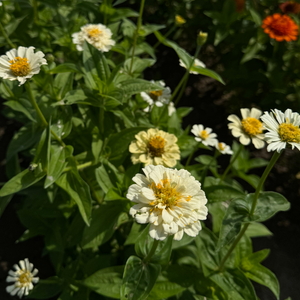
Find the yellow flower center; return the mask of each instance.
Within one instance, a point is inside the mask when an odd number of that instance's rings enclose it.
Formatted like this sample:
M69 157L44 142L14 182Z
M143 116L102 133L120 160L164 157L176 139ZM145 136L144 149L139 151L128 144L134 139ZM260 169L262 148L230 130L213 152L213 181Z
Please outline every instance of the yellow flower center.
M148 144L148 148L149 152L152 157L161 157L164 152L165 142L165 141L162 137L158 136L154 136L156 137L151 138Z
M90 38L95 38L100 35L102 31L97 28L93 28L89 30L88 29L88 34Z
M162 95L163 93L163 91L161 90L159 91L151 91L149 94L149 95L155 102L158 98L158 97Z
M179 193L176 189L176 184L170 184L170 180L168 179L162 179L161 182L163 182L156 185L152 181L152 183L151 187L154 192L156 199L148 204L152 205L156 205L161 204L167 207L164 208L172 208L172 206L178 206L180 201L184 198L181 193ZM191 196L185 197L186 202L191 200Z
M27 58L15 57L15 59L10 60L9 63L11 64L9 69L10 69L15 76L25 76L29 74L30 70L30 66L28 62Z
M206 140L209 136L209 135L206 130L202 130L199 135L203 140Z
M278 132L282 142L289 142L300 143L300 129L292 124L288 123L283 123L279 125L279 127Z
M255 118L247 117L247 118L242 120L241 122L242 124L242 128L244 132L250 136L254 136L259 134L263 132L263 128L262 124L259 120Z
M225 148L222 143L220 143L218 144L220 151L223 151Z
M22 285L28 283L30 283L32 280L32 276L31 278L30 273L31 272L28 271L24 272L24 273L20 275L18 280Z

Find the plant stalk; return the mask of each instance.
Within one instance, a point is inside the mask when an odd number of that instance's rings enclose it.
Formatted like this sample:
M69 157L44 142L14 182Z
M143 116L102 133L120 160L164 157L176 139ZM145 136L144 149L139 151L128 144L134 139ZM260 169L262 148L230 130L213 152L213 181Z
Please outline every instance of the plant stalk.
M16 47L9 38L5 31L5 30L1 22L1 19L0 21L0 31L2 32L3 36L11 48L16 48Z
M198 148L198 143L194 148L190 155L189 156L185 166L185 169L188 165L189 167L189 164L194 154Z
M144 263L148 263L154 254L156 250L159 243L159 240L154 239L154 241L151 249L147 256L145 257L143 261Z
M167 37L178 27L174 24L169 30L163 37L164 40L168 38ZM160 41L157 41L157 42L153 47L154 51L161 43Z

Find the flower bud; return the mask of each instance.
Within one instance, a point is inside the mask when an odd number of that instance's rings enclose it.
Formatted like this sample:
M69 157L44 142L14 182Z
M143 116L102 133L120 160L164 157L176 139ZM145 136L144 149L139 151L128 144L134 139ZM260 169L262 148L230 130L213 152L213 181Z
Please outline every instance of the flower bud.
M208 35L207 33L200 31L197 37L197 44L201 46L206 43L206 42Z
M178 26L180 26L186 23L186 20L182 17L180 15L176 15L175 18L175 24Z

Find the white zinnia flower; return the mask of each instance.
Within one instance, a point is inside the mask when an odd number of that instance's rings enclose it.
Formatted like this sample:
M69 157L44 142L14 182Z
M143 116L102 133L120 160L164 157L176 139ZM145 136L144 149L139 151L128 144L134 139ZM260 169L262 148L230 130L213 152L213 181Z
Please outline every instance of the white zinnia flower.
M85 41L86 41L102 52L108 52L111 48L111 47L115 45L115 41L111 39L112 35L112 34L111 30L104 25L102 24L88 24L81 27L81 31L72 34L73 42L75 44L78 51L83 51L84 40Z
M257 149L263 148L265 143L264 142L263 125L259 119L263 112L255 108L252 108L251 111L245 107L244 109L240 109L241 113L243 119L241 120L234 114L228 116L228 120L232 122L228 124L228 128L231 129L233 136L239 138L239 142L244 145L248 145L252 139L252 142Z
M300 127L299 129L300 121L300 115L288 108L284 113L282 111L275 109L271 113L265 112L261 118L263 122L264 128L270 131L265 134L265 139L268 144L267 150L280 152L282 149L286 148L287 144L291 146L293 150L295 146L300 151Z
M217 142L215 146L218 151L222 154L227 154L232 155L233 153L233 152L230 147L231 146L224 144L226 143L221 142Z
M195 139L196 141L201 142L205 145L208 146L215 146L218 142L216 138L218 136L214 133L212 133L212 129L208 127L206 128L204 128L204 126L200 124L198 125L193 125L191 132L196 136Z
M201 190L201 184L187 171L183 169L179 170L166 168L162 166L157 166L149 165L143 169L144 175L138 174L132 179L136 184L131 185L128 190L126 197L137 204L132 207L129 213L135 218L137 222L142 224L151 223L149 231L150 236L157 240L163 240L170 235L174 235L174 240L181 240L184 232L190 236L195 237L202 228L199 220L206 220L208 212L206 205L207 199L203 190Z
M29 262L28 258L23 259L25 260L19 260L19 265L16 264L12 267L16 270L15 271L11 270L9 271L9 275L6 279L7 282L13 282L13 284L6 287L6 291L11 295L13 296L17 294L18 295L20 299L23 295L28 295L29 291L33 289L33 283L36 283L35 284L39 281L39 277L34 277L38 272L37 268L33 270L33 264Z
M176 144L177 140L176 136L163 131L158 129L151 128L147 131L142 131L135 135L136 140L132 141L129 147L129 150L132 154L131 159L133 164L142 163L146 165L163 165L167 167L174 167L180 158L180 151L178 145Z
M152 109L155 104L157 107L161 107L165 105L168 105L168 113L170 117L175 110L173 102L170 103L171 94L171 90L169 87L165 87L165 82L161 81L156 82L152 80L151 82L161 86L162 88L161 90L157 91L152 91L148 93L144 92L141 93L141 96L145 102L146 101L149 105L143 110L146 112L150 112Z
M193 66L198 67L206 68L206 66L203 62L196 58L193 63ZM179 65L182 67L183 67L187 69L187 67L184 62L180 59L179 61ZM199 74L198 72L190 70L190 72L188 73L193 74Z
M30 47L28 48L20 46L17 50L13 49L9 51L4 55L0 56L0 76L4 79L8 79L12 81L17 79L20 83L19 86L25 83L27 79L31 78L34 74L38 74L40 71L40 65L47 65L47 62L45 58L42 58L46 55L40 51L34 53L34 47Z

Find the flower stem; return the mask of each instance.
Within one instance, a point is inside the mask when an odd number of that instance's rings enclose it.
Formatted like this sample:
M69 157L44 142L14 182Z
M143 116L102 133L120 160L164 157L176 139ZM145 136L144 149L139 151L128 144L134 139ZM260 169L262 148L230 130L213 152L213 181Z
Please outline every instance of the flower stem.
M10 88L9 88L5 82L6 81L2 81L3 84L6 90L13 99L14 97L14 95Z
M9 38L5 31L5 30L1 22L1 19L0 21L0 31L2 32L3 36L11 48L16 48L16 47Z
M254 214L258 199L260 192L267 177L273 167L280 156L282 154L275 151L260 180L256 189L253 202L252 203L251 211L250 212L250 217ZM231 254L242 237L246 231L250 224L251 223L248 223L244 225L244 226L237 237L225 256L222 260L220 264L219 270L220 272L223 270L225 263Z
M194 148L190 155L189 156L185 166L185 169L188 165L189 167L189 164L194 154L198 148L198 143Z
M141 0L141 4L140 9L138 21L136 31L134 37L133 43L132 52L131 62L130 69L129 73L131 73L132 69L134 56L136 44L142 22L142 16L144 8L145 0Z
M163 37L164 40L178 27L174 24L169 30ZM162 42L158 41L157 42L153 47L153 49L156 49L161 43Z
M156 250L159 243L159 240L154 239L154 241L151 249L147 256L145 257L143 261L144 263L148 263L154 254Z
M92 163L94 162L90 161L79 165L77 165L77 170L80 170L90 166L94 164ZM63 172L67 172L71 170L73 168L71 167L66 167L63 171Z

